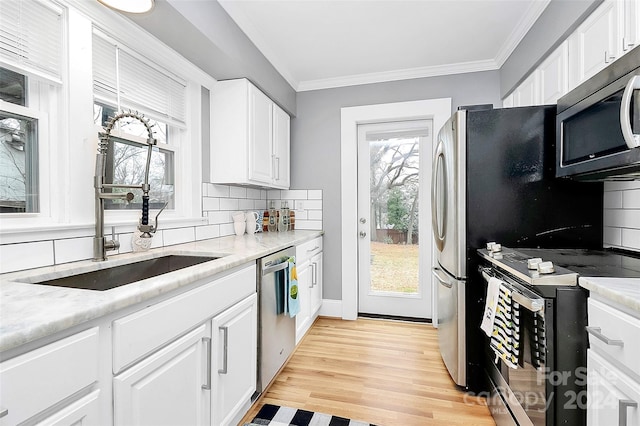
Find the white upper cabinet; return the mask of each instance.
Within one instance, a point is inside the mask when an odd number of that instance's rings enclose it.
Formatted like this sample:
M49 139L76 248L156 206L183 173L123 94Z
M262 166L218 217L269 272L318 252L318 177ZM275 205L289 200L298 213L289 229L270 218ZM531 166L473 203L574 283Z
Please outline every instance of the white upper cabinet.
M289 170L290 118L284 111L246 79L219 81L213 90L212 97L211 173L212 183L249 185L285 189L289 189Z
M622 53L624 54L640 43L640 1L636 0L625 0L624 5L624 20L622 46Z
M518 107L523 106L531 106L540 104L540 85L539 80L540 74L539 70L535 70L514 92L514 106Z
M569 83L570 89L575 87L592 76L619 57L622 53L622 35L624 6L623 2L616 0L605 0L576 30L569 38L569 64L570 76Z
M556 104L558 99L568 91L568 44L565 40L553 53L551 53L539 67L540 77L540 85L541 103L545 105L550 104Z

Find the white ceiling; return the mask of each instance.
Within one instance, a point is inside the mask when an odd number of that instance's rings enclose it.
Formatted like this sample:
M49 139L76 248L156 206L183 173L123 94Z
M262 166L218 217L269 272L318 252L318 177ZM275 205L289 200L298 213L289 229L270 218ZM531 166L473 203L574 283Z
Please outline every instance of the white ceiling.
M551 0L218 0L232 18L295 90L299 91L458 73L499 69Z

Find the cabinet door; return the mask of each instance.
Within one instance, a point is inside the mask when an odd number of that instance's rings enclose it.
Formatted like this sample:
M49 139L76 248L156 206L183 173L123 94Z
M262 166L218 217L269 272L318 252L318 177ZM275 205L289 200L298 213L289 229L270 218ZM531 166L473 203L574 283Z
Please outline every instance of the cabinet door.
M312 267L310 261L308 260L297 264L298 283L300 306L300 312L295 316L296 328L296 345L304 335L309 327L310 323L311 309L311 300L310 302L312 283Z
M514 92L514 106L519 107L525 106L540 105L540 93L539 70L535 70L532 74L517 87Z
M258 183L271 184L272 180L272 108L273 102L265 95L252 85L249 85L249 109L251 118L249 124L249 179Z
M257 369L257 295L254 294L214 318L212 322L213 342L212 356L213 376L212 411L212 424L217 426L230 424L246 403L250 403L250 399L256 389Z
M274 163L274 174L273 178L274 186L284 189L288 189L290 185L290 117L286 112L274 104L273 109L274 131L273 149L274 149L273 157Z
M311 258L312 272L312 278L311 295L310 299L311 307L312 320L316 317L317 313L321 306L322 302L323 273L323 253L321 252Z
M607 0L597 8L569 38L570 72L570 88L573 88L589 78L602 69L609 63L615 60L619 54L619 33L621 25L622 9L622 3L616 0Z
M622 44L622 52L623 54L629 51L639 44L640 44L640 2L637 0L625 0L624 9L624 30Z
M619 425L640 425L640 385L627 376L598 354L593 349L589 349L587 357L587 426ZM576 401L580 402L581 398Z
M118 425L156 425L204 425L208 423L209 415L209 391L205 388L210 385L210 372L206 371L209 346L207 344L211 334L208 323L200 326L114 378L114 423Z
M559 98L568 92L568 44L565 40L539 67L540 74L541 100L543 105L552 104L556 104Z

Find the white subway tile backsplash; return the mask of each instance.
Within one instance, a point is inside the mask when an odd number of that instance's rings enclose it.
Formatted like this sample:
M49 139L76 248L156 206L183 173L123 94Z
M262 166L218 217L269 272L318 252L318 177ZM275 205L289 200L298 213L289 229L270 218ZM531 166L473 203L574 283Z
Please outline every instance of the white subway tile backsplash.
M310 220L317 220L321 221L322 219L322 210L310 210L309 209L307 218Z
M640 210L609 209L604 210L604 222L605 226L621 227L625 227L637 229L640 225Z
M225 198L221 198L220 201L220 210L222 210L235 211L239 209L238 204L238 199Z
M622 246L633 249L640 250L640 229L622 229Z
M230 189L229 197L234 198L247 198L247 189L248 188L231 186Z
M209 220L210 225L211 224L217 224L228 223L232 222L231 213L230 211L211 211L207 213Z
M181 228L167 229L163 230L163 243L165 246L191 242L195 241L195 227L187 227L185 228Z
M281 199L281 190L267 190L267 200L274 200Z
M262 210L266 210L267 208L267 200L266 200L260 199L262 200L255 200L255 209Z
M228 199L230 192L230 186L226 185L210 184L208 184L208 196L211 197L227 197Z
M0 273L12 272L20 270L53 265L54 263L54 248L53 241L39 241L26 243L0 245Z
M196 241L213 238L220 237L220 225L208 225L206 226L200 226L195 228L195 237Z
M118 237L118 241L120 242L120 246L118 252L120 254L132 252L132 245L133 233L125 233L123 234L119 234Z
M308 191L306 190L282 190L281 193L280 198L284 200L307 199L307 195Z
M246 198L257 200L262 199L262 190L253 188L247 188L246 191Z
M613 227L605 227L604 229L603 240L605 245L622 246L622 229Z
M322 200L308 200L304 202L304 205L305 209L310 210L322 210Z
M622 207L626 209L640 209L640 188L635 190L627 190L622 193ZM638 225L640 228L640 223Z
M296 222L298 220L304 220L308 219L308 211L306 210L296 210L295 213Z
M228 223L230 224L221 224L220 227L220 236L225 236L232 235L236 232L234 232L234 228L232 223Z
M296 218L295 226L296 230L322 230L322 221L306 220L299 220Z
M253 210L255 207L255 203L253 199L242 199L238 200L238 209L241 210Z
M308 190L308 197L306 197L310 200L321 200L322 198L322 190Z
M63 239L54 241L55 259L55 264L65 263L93 258L93 237L86 237L84 238Z
M615 209L622 208L623 204L623 191L610 191L604 193L604 198L603 200L605 209Z
M604 182L604 192L611 191L615 191L636 189L640 189L640 180L635 181L610 181Z
M220 209L220 198L216 198L207 197L203 198L203 211L207 211L218 210Z

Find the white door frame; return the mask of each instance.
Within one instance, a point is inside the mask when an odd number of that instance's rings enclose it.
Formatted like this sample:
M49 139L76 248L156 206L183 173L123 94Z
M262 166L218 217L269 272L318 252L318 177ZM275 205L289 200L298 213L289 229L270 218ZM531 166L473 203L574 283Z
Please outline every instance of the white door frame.
M357 214L357 124L365 124L374 122L425 119L433 119L434 137L451 114L451 97L435 99L341 108L341 232L342 266L341 276L342 282L342 319L356 320L358 312L358 279L357 272L358 250ZM436 317L435 305L432 309L432 317ZM432 302L437 299L432 296Z

